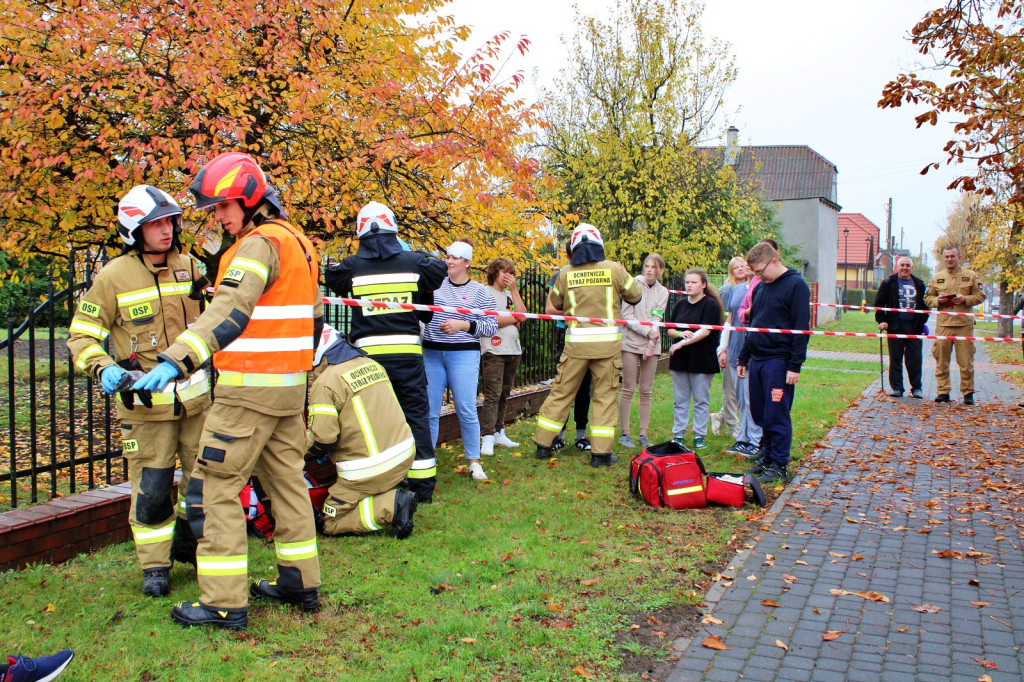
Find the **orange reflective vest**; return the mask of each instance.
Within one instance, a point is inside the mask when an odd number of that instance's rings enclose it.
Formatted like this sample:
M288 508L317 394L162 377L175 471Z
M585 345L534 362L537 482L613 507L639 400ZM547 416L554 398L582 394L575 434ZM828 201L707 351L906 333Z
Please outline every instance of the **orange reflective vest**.
M258 226L229 248L220 262L216 286L234 269L259 273L266 281L269 270L265 264L242 258L235 258L235 252L244 239L259 235L271 240L277 248L280 260L279 276L267 291L260 297L242 334L222 350L214 354L214 366L221 372L272 374L303 372L312 368L314 355L313 321L318 285L319 266L312 243L297 229L281 221L268 221Z

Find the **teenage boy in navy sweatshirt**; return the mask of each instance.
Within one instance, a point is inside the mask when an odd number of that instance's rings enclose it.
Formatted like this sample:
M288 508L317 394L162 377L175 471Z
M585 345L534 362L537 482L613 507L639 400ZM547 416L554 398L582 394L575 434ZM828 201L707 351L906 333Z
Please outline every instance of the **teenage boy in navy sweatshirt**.
M752 418L763 430L761 450L750 471L762 484L785 483L789 477L787 468L792 438L791 409L795 390L806 355L808 335L753 332L747 334L738 359L738 377L749 376L750 406ZM749 267L763 282L755 290L750 311L750 327L809 330L810 312L810 292L807 284L797 271L782 264L777 251L768 244L760 242L748 252L746 259Z

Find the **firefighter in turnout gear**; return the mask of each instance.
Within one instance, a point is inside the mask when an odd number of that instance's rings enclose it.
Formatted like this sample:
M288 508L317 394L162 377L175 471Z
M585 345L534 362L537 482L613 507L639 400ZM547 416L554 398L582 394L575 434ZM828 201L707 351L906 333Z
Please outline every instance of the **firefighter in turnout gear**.
M201 315L200 300L207 282L194 259L182 253L179 238L181 209L170 195L154 187L142 184L131 189L118 205L119 232L126 251L103 267L80 303L69 330L68 347L78 370L99 381L106 393L117 394L117 413L121 424L123 451L127 461L132 492L129 519L143 574L142 592L155 597L169 593L169 570L174 559L195 563L195 540L185 519L185 487L190 477L203 424L210 405L209 373L201 368L188 379L167 384L162 391L137 396L129 390L133 377L158 365L157 355ZM176 500L172 495L177 454L183 472ZM113 349L109 354L101 344L109 337Z
M617 408L621 375L621 330L614 324L567 321L564 351L559 361L556 378L538 416L534 439L537 459L551 458L553 440L563 427L578 387L589 368L593 383L593 417L591 423L591 466L607 466L617 461L612 451L617 420ZM570 265L561 271L548 294L545 313L611 319L617 318L623 300L634 305L642 299L642 292L632 276L618 263L605 260L603 240L598 230L590 224L582 223L572 232Z
M204 165L190 187L199 209L213 208L214 217L236 241L222 256L213 297L203 316L158 357L162 362L133 385L135 389L158 390L168 377L187 376L212 356L218 373L215 402L206 421L186 496L188 520L198 540L197 573L201 594L198 602L177 604L172 610L172 618L185 625L210 624L237 630L247 628L248 594L293 603L310 612L319 609L320 574L313 513L303 473L304 418L307 373L312 367L314 350L322 325L322 300L318 290L318 257L311 242L286 219L264 173L249 155L227 152ZM245 519L239 511L238 494L253 472L257 475L272 503L276 522L274 539L278 568L277 580L257 580L247 587L247 541Z
M322 462L329 459L336 466L338 479L330 488L317 522L325 535L364 534L390 527L390 532L399 539L407 538L413 530L413 515L418 504L415 493L397 487L406 476L415 456L415 442L387 375L383 367L346 341L332 328L325 326L317 354L316 379L311 388L309 402L309 423L313 442L308 457Z
M416 456L405 483L421 502L431 502L436 480L436 463L429 425L429 405L422 351L420 321L429 322L431 313L390 309L357 307L351 312L350 341L385 368L416 442ZM439 287L447 274L445 261L418 252L404 251L397 235L397 224L392 210L379 202L370 202L359 213L357 219L358 250L356 254L328 267L325 276L326 285L339 296L370 300L423 304L433 303L432 292Z

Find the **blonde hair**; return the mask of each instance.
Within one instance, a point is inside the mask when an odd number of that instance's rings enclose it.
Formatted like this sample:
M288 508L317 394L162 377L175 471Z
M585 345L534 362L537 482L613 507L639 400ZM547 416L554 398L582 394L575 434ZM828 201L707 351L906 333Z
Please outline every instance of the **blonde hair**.
M733 272L736 265L741 264L745 264L746 260L739 256L735 256L729 262L727 268L727 281L734 286L739 283Z
M666 269L666 264L663 258L660 254L656 253L651 253L643 260L643 265L646 265L648 261L652 261L662 270Z

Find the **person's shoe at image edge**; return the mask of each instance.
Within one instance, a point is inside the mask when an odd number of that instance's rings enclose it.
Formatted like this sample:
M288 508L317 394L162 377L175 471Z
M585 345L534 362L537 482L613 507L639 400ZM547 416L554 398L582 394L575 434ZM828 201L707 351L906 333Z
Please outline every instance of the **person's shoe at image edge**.
M74 658L74 652L70 649L65 649L54 654L35 658L31 658L23 656L7 656L9 667L4 675L0 679L4 682L48 682L57 678Z

